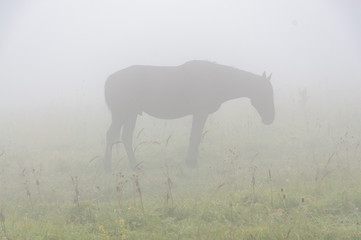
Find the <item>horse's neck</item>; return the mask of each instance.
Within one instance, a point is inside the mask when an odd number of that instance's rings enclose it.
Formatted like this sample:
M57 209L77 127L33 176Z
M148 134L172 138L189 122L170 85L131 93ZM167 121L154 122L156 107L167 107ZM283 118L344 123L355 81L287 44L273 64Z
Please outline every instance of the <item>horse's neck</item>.
M226 86L225 92L226 90L225 96L230 99L227 99L227 100L245 97L249 98L253 98L257 91L259 83L259 81L253 77L246 76L238 79L232 79L229 84L230 85Z

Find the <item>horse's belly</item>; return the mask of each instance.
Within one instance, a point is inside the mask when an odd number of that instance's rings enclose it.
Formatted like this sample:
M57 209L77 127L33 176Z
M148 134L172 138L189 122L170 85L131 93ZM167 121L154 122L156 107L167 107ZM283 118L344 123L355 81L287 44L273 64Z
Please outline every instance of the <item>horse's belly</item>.
M154 117L162 119L175 119L184 117L188 115L193 114L193 112L190 108L178 107L175 106L171 107L164 107L157 105L159 106L154 106L146 108L142 111Z

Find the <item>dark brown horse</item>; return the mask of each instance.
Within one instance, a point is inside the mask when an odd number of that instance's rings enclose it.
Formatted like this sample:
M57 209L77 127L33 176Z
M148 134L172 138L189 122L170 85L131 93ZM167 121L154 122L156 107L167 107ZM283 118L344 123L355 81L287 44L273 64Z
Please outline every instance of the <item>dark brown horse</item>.
M144 112L157 118L172 119L193 115L192 128L186 162L188 166L193 167L197 165L198 150L204 125L209 114L218 110L221 104L229 100L244 97L248 97L265 124L272 124L275 114L273 96L273 90L270 80L271 76L266 77L265 73L260 76L231 67L204 61L191 61L182 65L165 67L151 66L132 66L119 71L111 75L105 83L105 98L112 115L112 122L106 137L107 141L104 162L105 169L110 170L111 166L112 145L119 139L122 127L122 140L132 168L136 167L136 160L132 146L133 133L137 117Z

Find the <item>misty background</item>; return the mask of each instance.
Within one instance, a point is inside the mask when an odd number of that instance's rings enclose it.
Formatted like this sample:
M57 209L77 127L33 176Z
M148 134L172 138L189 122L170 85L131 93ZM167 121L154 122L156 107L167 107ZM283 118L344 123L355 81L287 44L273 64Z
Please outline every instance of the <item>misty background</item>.
M258 74L273 72L272 81L275 93L276 123L292 110L288 104L303 101L316 109L341 111L346 106L358 109L361 102L360 92L361 40L361 2L349 0L343 1L259 0L231 1L202 0L196 1L165 0L147 1L118 1L114 0L100 1L46 1L36 0L32 1L0 1L0 109L2 136L2 148L6 149L8 142L14 142L13 136L20 132L23 136L41 138L38 129L55 130L60 127L67 130L68 134L57 136L59 142L66 142L68 135L74 137L81 127L84 135L88 130L101 126L98 135L90 134L86 138L104 140L104 134L110 120L103 94L104 82L111 73L134 64L155 65L179 65L190 60L206 60L235 67ZM225 113L227 119L234 110L247 106L229 104L224 107L233 109ZM237 113L236 122L243 117ZM101 116L98 123L95 116ZM74 118L70 124L67 118Z
M45 239L259 239L358 239L360 235L361 190L361 0L60 0L0 0L0 239L28 239L34 236ZM192 121L190 116L175 120L156 119L146 114L138 117L133 140L133 147L140 169L131 171L125 149L120 141L113 148L112 173L105 173L103 166L106 132L112 120L104 99L104 84L108 76L117 71L132 65L177 66L192 60L205 60L259 74L272 74L276 115L272 125L263 125L259 116L247 98L229 101L207 119L199 149L199 168L192 170L184 165Z

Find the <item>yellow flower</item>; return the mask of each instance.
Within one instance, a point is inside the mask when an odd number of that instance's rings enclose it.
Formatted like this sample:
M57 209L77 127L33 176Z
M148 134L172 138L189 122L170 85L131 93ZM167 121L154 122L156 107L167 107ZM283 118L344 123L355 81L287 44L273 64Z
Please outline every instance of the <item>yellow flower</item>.
M105 230L103 225L101 225L97 228L99 228L99 230L101 233L104 239L109 239L109 236Z
M121 236L120 240L125 240L126 238L126 234L128 230L127 230L125 226L125 222L124 219L120 219L119 222L120 226L120 230Z

